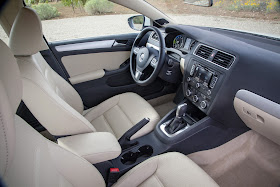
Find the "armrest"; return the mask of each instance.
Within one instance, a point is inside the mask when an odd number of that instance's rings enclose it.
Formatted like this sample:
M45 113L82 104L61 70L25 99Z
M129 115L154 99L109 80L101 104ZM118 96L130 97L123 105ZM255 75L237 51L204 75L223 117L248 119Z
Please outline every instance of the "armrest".
M62 138L59 138L57 141L60 146L84 158L93 164L98 163L116 158L117 157L121 154L121 148L115 136L110 133L106 132L94 132L92 133L88 133L70 136Z

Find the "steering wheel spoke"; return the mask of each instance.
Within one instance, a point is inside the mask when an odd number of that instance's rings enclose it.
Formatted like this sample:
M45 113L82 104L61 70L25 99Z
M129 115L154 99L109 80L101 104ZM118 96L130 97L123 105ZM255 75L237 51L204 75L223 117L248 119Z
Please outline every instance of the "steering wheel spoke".
M136 68L135 74L135 78L138 82L139 81L142 74L143 74L142 71L141 71L137 69Z
M156 57L154 56L152 56L150 60L150 63L149 63L151 67L156 68L158 63L158 61Z

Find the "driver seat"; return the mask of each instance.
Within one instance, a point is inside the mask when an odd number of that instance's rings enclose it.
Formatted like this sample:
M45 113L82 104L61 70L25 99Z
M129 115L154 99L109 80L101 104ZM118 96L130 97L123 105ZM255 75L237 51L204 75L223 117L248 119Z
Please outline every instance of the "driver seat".
M42 27L40 19L36 13L30 8L23 7L19 12L14 22L10 35L10 47L17 60L20 69L23 85L23 100L31 112L44 127L54 136L64 136L98 131L99 132L111 132L118 139L128 130L144 118L149 118L150 122L132 136L131 140L140 137L152 131L160 118L158 114L150 104L144 99L138 95L133 93L126 93L115 96L90 109L84 111L83 102L76 90L53 70L43 58L39 51L43 49L45 44L43 38Z

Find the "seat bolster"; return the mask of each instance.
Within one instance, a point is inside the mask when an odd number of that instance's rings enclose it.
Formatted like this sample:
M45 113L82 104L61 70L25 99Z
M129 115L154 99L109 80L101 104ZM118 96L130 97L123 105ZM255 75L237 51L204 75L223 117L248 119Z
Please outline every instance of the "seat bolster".
M174 152L159 155L145 161L132 169L123 176L115 183L113 187L117 187L152 186L163 186L167 187L180 186L212 186L218 187L217 183L204 171L186 156L180 153Z
M22 78L23 82L23 100L31 112L47 130L53 135L58 136L79 134L84 133L95 132L95 129L88 120L87 120L79 113L70 106L56 94L51 90L47 90L42 88L35 83L31 80L26 78ZM40 105L37 104L40 103Z

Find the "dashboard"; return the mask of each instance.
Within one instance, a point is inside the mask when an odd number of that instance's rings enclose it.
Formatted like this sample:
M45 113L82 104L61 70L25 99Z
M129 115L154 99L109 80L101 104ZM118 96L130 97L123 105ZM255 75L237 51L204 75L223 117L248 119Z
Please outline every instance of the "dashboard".
M195 106L205 113L209 117L229 127L242 127L244 124L237 115L233 107L233 101L236 93L241 89L245 89L274 101L280 103L279 90L276 85L280 82L280 77L279 73L280 65L279 61L280 57L280 41L249 34L233 31L219 29L181 25L171 25L161 30L165 40L167 57L177 64L181 64L183 72L182 84L184 97ZM158 46L156 40L147 40L152 46ZM170 63L168 58L167 63Z

